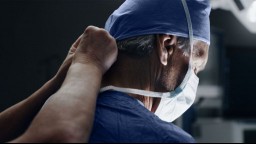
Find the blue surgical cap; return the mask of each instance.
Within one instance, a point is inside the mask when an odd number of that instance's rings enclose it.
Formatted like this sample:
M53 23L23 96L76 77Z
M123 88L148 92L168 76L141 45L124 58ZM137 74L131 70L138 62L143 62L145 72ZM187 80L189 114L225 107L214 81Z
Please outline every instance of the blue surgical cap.
M166 34L184 37L189 37L189 33L187 21L184 9L181 0L126 0L118 9L114 11L108 19L106 23L105 28L116 40L120 40L136 36L152 34ZM192 23L193 31L193 35L195 39L203 41L210 45L210 23L209 16L211 10L209 0L186 0L188 7Z

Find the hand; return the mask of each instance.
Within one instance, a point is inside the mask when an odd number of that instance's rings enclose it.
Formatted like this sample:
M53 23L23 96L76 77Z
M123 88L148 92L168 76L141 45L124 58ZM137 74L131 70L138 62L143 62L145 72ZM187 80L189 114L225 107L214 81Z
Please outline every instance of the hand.
M108 32L103 29L98 28L93 26L88 26L90 27L87 27L84 33L81 37L80 43L78 47L74 56L73 63L75 63L92 64L96 66L104 73L108 70L115 61L117 56L117 46L115 40Z
M68 70L72 62L73 57L79 44L81 40L82 34L73 44L69 50L68 54L64 61L60 67L57 73L53 79L56 81L56 80L59 81L60 85L61 85L65 78Z

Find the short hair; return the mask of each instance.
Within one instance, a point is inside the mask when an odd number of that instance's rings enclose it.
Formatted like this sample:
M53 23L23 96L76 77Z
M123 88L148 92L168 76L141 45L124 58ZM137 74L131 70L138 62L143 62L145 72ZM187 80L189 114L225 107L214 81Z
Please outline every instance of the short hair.
M148 55L152 52L153 49L156 45L156 36L154 35L145 35L141 36L138 36L130 38L125 39L117 42L117 46L119 50L124 52L130 56L141 57Z
M138 36L130 38L129 38L123 40L117 41L117 46L119 50L125 53L130 56L135 57L142 57L147 56L152 52L154 47L156 47L157 43L157 35L145 35L141 36ZM179 37L177 39L177 46L182 49L188 54L190 49L189 44L189 38Z

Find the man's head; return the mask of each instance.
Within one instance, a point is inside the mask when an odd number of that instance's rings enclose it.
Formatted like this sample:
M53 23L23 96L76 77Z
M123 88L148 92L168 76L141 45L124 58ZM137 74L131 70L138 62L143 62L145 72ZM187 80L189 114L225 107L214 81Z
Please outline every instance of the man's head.
M129 56L127 59L132 57L138 60L140 56L144 60L146 59L151 64L147 67L154 67L149 72L155 74L150 77L155 79L151 83L158 81L159 85L159 90L172 90L180 84L184 77L188 68L190 52L189 33L188 23L184 5L181 0L126 0L109 18L106 23L105 28L117 41L119 50ZM186 3L191 20L194 40L193 61L193 66L196 73L202 70L207 62L208 54L208 46L210 42L210 27L209 16L211 7L208 0L186 0ZM124 59L119 56L119 60L121 61ZM134 66L141 63L135 62ZM146 68L146 64L144 63L144 68Z
M126 61L130 59L135 59L136 62L128 68L133 68L133 66L142 67L141 72L137 71L139 75L147 76L151 78L150 82L155 91L165 91L174 90L182 81L188 69L190 54L190 47L188 38L179 37L170 35L161 34L149 35L139 36L122 40L117 42L118 47L120 55L117 61ZM197 73L204 69L208 56L208 44L198 40L194 40L193 60L192 62L193 66L193 70ZM126 54L125 59L119 58ZM123 65L123 67L127 67L127 65ZM129 77L129 74L126 75Z
M209 22L210 7L209 0L126 0L109 18L106 23L105 28L118 42L119 54L116 62L110 70L105 76L103 86L108 85L113 85L119 87L140 89L144 92L133 91L131 96L135 97L144 102L145 105L149 110L157 112L159 116L163 114L163 120L166 115L173 117L167 119L172 120L178 117L193 103L195 96L198 83L198 79L192 72L197 73L203 69L207 61L208 55L208 47L210 43L210 20ZM152 97L163 97L157 93L150 93L144 90L163 92L174 90L170 93L164 93L168 95L167 99L162 98L160 104L158 99L153 99ZM139 95L146 95L151 97L142 97ZM189 45L194 41L193 48ZM178 109L173 112L174 106ZM168 108L167 112L164 107ZM163 106L167 104L169 106ZM158 103L160 108L158 108Z

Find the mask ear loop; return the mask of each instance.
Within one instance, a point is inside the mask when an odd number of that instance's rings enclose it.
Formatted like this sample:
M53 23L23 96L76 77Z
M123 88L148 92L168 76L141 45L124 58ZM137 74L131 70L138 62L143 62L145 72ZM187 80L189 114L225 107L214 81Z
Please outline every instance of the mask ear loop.
M192 23L189 10L187 5L186 0L181 0L185 13L187 21L189 34L190 49L190 53L189 66L188 70L184 78L182 84L181 82L180 86L175 89L175 91L171 91L171 95L174 96L181 91L182 91L182 90L186 85L191 75L193 75L193 71L194 72L192 67L193 63L192 64L193 50L193 30Z
M187 21L189 33L190 49L190 53L189 68L193 69L192 68L192 64L193 50L193 28L191 19L189 10L187 4L186 0L181 0L182 2L182 3L185 13Z

